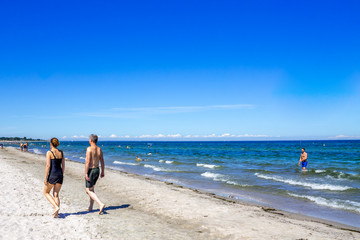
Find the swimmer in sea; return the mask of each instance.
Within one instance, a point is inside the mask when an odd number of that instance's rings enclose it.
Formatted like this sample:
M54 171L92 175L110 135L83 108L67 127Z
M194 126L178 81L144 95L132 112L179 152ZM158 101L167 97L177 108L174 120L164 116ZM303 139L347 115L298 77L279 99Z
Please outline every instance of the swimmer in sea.
M307 165L308 161L307 160L307 153L305 152L305 148L302 148L302 153L300 157L298 165L300 166L301 163L302 170L304 170L305 172Z
M136 155L136 159L137 163L139 161L143 161L137 156Z
M98 136L93 134L90 134L89 139L90 147L87 148L85 166L85 174L86 192L89 196L90 202L89 206L87 210L92 212L93 208L94 201L98 203L100 209L99 214L103 213L104 208L105 204L101 202L97 195L95 193L94 188L99 176L102 178L105 176L104 172L105 168L103 156L103 153L100 147L97 146ZM101 164L101 172L99 166L99 161Z

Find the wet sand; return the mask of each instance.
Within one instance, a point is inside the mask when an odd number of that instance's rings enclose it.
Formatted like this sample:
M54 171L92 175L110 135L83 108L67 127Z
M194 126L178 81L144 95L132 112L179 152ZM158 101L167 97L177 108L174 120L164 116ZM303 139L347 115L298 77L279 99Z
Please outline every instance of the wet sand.
M106 203L105 214L98 216L98 205L93 212L86 211L89 199L85 192L84 173L84 164L67 160L63 187L60 193L61 206L59 220L51 217L52 207L42 194L45 163L45 156L22 152L9 147L0 151L1 175L0 186L1 190L0 205L0 239L43 239L47 238L66 239L97 239L101 238L110 239L360 239L360 229L323 220L235 201L199 191L124 172L106 169L105 178L99 179L95 190L102 201Z

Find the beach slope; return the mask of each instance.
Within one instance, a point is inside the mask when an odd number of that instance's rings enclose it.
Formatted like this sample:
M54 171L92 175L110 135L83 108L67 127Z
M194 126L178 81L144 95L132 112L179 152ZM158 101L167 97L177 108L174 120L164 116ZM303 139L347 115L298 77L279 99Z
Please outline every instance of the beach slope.
M101 238L110 239L360 239L359 229L308 217L293 214L234 201L198 191L132 174L106 169L105 178L99 180L96 187L96 191L101 199L106 203L105 214L98 216L98 208L91 212L84 211L88 205L88 197L85 192L84 173L84 164L67 160L64 182L60 195L61 202L60 219L51 218L52 207L42 194L45 163L45 156L22 152L9 147L0 151L1 176L0 185L1 190L0 205L0 239L46 239L50 238L63 239L97 239Z

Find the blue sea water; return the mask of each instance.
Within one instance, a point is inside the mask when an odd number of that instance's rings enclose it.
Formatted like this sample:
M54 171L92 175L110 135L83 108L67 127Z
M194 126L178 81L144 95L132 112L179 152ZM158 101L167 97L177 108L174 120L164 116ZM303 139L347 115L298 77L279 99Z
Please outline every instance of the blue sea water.
M108 141L97 144L103 149L106 166L111 168L139 174L178 184L211 192L224 196L272 207L288 211L326 219L354 226L360 227L360 141L276 141L222 142L122 142ZM64 151L65 157L80 162L84 162L86 149L88 142L75 142L63 141L59 147ZM49 143L31 143L29 148L33 153L44 154L49 148ZM298 164L302 146L308 154L308 171L302 171ZM140 157L144 161L136 162L136 156Z

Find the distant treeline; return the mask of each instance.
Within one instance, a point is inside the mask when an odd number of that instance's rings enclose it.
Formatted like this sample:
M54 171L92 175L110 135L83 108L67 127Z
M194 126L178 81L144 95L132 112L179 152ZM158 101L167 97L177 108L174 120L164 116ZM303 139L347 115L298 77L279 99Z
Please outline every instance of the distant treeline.
M24 137L23 138L17 137L0 137L0 140L5 141L45 141L41 139L35 139Z

